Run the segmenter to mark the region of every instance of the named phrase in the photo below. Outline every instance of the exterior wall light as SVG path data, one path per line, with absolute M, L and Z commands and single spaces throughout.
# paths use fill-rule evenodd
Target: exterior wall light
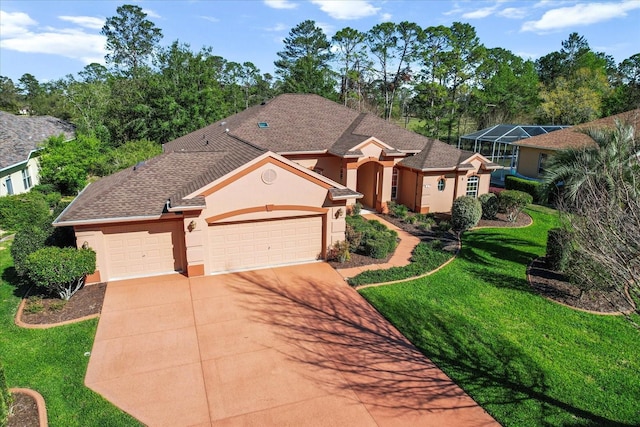
M 197 224 L 195 220 L 193 220 L 188 224 L 187 228 L 189 232 L 193 232 L 191 231 L 195 230 Z

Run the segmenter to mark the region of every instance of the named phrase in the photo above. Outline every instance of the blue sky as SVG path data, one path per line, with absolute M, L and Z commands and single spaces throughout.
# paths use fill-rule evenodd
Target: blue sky
M 382 21 L 413 21 L 424 28 L 437 25 L 448 25 L 456 21 L 469 23 L 474 26 L 481 41 L 486 47 L 503 47 L 523 57 L 534 59 L 561 48 L 561 43 L 573 31 L 585 36 L 592 49 L 612 55 L 617 63 L 640 51 L 640 0 L 619 0 L 592 2 L 551 0 L 525 1 L 494 0 L 490 1 L 396 0 L 381 1 L 367 0 L 240 0 L 128 1 L 1 0 L 0 5 L 0 75 L 7 76 L 16 82 L 25 73 L 31 73 L 41 82 L 77 73 L 90 62 L 103 62 L 105 41 L 99 32 L 106 18 L 115 15 L 117 6 L 128 3 L 139 5 L 163 32 L 162 45 L 168 45 L 176 39 L 189 44 L 194 52 L 205 46 L 212 46 L 214 54 L 236 62 L 252 61 L 262 72 L 274 72 L 273 62 L 291 28 L 306 19 L 313 19 L 330 38 L 336 31 L 347 26 L 366 31 Z

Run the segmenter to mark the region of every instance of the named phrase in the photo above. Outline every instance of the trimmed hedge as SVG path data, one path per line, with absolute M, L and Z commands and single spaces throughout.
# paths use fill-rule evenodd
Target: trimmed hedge
M 527 193 L 531 195 L 534 203 L 539 203 L 541 199 L 542 191 L 542 184 L 537 181 L 529 180 L 517 177 L 513 175 L 507 175 L 505 178 L 505 190 L 514 190 L 521 191 Z
M 38 227 L 45 223 L 49 220 L 49 205 L 42 194 L 38 192 L 29 192 L 27 193 L 2 197 L 0 199 L 0 228 L 10 231 L 19 231 L 25 228 L 33 226 Z
M 546 262 L 550 269 L 560 272 L 565 272 L 571 256 L 571 244 L 572 238 L 571 234 L 568 230 L 561 228 L 556 228 L 548 230 L 546 253 Z
M 394 251 L 397 245 L 397 232 L 388 228 L 378 221 L 374 220 L 368 221 L 360 216 L 345 217 L 347 224 L 350 228 L 346 234 L 346 237 L 350 244 L 350 251 L 379 259 L 384 258 L 390 253 Z
M 514 222 L 518 219 L 519 214 L 525 207 L 533 202 L 533 198 L 530 194 L 516 190 L 504 190 L 498 196 L 499 208 L 506 213 L 507 219 L 510 222 Z
M 10 251 L 12 257 L 14 261 L 14 268 L 19 276 L 26 276 L 26 261 L 29 255 L 34 252 L 45 247 L 47 241 L 50 237 L 52 232 L 51 228 L 47 229 L 34 227 L 29 227 L 18 232 L 15 236 Z
M 476 226 L 480 219 L 482 214 L 482 207 L 479 200 L 470 196 L 462 196 L 453 201 L 451 221 L 453 229 L 457 231 L 464 231 Z
M 430 243 L 420 242 L 416 247 L 413 252 L 410 265 L 400 267 L 392 267 L 388 269 L 365 271 L 352 278 L 348 279 L 348 283 L 353 286 L 357 286 L 374 283 L 382 283 L 392 281 L 405 279 L 422 275 L 437 268 L 448 260 L 454 255 L 440 249 L 442 244 L 438 239 Z
M 81 249 L 50 247 L 46 247 L 33 252 L 28 256 L 24 265 L 28 279 L 37 286 L 58 294 L 61 299 L 67 300 L 84 285 L 85 276 L 94 272 L 96 267 L 96 253 L 89 249 Z
M 478 199 L 480 201 L 482 209 L 482 218 L 489 220 L 495 219 L 498 212 L 498 199 L 496 195 L 492 193 L 486 193 L 479 196 Z

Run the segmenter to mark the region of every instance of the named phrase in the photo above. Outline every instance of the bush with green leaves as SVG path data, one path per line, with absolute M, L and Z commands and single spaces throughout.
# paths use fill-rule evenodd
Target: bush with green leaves
M 390 201 L 388 204 L 389 213 L 393 216 L 400 219 L 404 219 L 407 217 L 408 213 L 408 207 L 404 205 L 396 203 L 397 202 Z
M 347 226 L 351 229 L 346 233 L 346 237 L 352 249 L 357 242 L 358 244 L 354 251 L 355 252 L 375 258 L 385 258 L 388 254 L 394 251 L 397 244 L 397 232 L 390 230 L 383 224 L 378 221 L 374 220 L 369 221 L 360 216 L 346 217 Z M 360 237 L 359 243 L 354 237 Z
M 342 263 L 350 260 L 350 246 L 349 241 L 345 240 L 343 241 L 337 241 L 330 247 L 327 255 L 327 259 L 331 261 L 336 261 Z
M 555 228 L 548 231 L 546 253 L 546 261 L 550 269 L 560 272 L 565 272 L 571 256 L 572 240 L 572 236 L 570 231 L 564 228 Z
M 498 200 L 497 196 L 493 193 L 486 193 L 479 196 L 478 199 L 480 201 L 482 209 L 482 219 L 492 220 L 495 219 L 498 212 Z
M 359 216 L 361 212 L 362 208 L 362 204 L 358 202 L 357 202 L 351 206 L 350 212 L 352 216 Z
M 8 419 L 13 402 L 13 398 L 8 388 L 5 375 L 4 368 L 3 364 L 0 361 L 0 426 L 6 426 L 8 422 Z
M 26 272 L 26 261 L 29 255 L 34 252 L 45 247 L 48 240 L 52 233 L 52 228 L 30 227 L 22 230 L 17 233 L 16 234 L 10 250 L 14 263 L 14 268 L 19 276 L 25 276 Z
M 49 206 L 42 194 L 38 192 L 29 192 L 27 193 L 2 197 L 0 199 L 0 228 L 10 231 L 18 231 L 33 226 L 40 226 L 48 221 L 50 213 Z
M 504 190 L 498 196 L 498 201 L 500 208 L 504 211 L 509 222 L 515 222 L 517 219 L 520 213 L 525 207 L 533 202 L 533 198 L 530 194 L 516 190 Z
M 457 231 L 464 231 L 476 226 L 480 219 L 482 214 L 482 207 L 480 202 L 477 198 L 469 196 L 462 196 L 454 200 L 452 207 L 452 214 L 451 221 L 453 229 Z
M 442 241 L 435 240 L 428 243 L 424 242 L 420 242 L 415 248 L 412 255 L 410 264 L 402 267 L 392 267 L 388 269 L 366 271 L 348 280 L 349 285 L 356 286 L 374 283 L 381 283 L 405 279 L 422 275 L 439 267 L 452 257 L 452 253 L 442 250 Z
M 532 196 L 533 202 L 537 203 L 541 200 L 542 192 L 542 185 L 540 182 L 521 178 L 511 175 L 507 175 L 505 178 L 505 190 L 516 190 L 528 193 Z
M 84 285 L 85 276 L 94 272 L 96 265 L 96 253 L 90 249 L 83 249 L 46 247 L 33 252 L 28 256 L 25 264 L 26 274 L 28 278 L 33 284 L 50 292 L 55 293 L 62 299 L 67 300 Z

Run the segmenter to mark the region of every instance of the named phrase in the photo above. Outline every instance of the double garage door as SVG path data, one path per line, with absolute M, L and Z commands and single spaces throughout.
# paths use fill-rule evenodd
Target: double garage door
M 322 255 L 322 241 L 323 229 L 321 216 L 310 216 L 283 219 L 213 225 L 209 227 L 209 235 L 208 240 L 209 254 L 208 273 L 224 271 L 255 268 L 297 262 L 301 262 L 317 260 Z
M 147 225 L 142 230 L 140 226 L 121 226 L 116 229 L 104 229 L 104 239 L 107 251 L 107 272 L 110 280 L 134 277 L 149 276 L 169 273 L 182 269 L 182 227 L 182 223 L 174 221 Z

